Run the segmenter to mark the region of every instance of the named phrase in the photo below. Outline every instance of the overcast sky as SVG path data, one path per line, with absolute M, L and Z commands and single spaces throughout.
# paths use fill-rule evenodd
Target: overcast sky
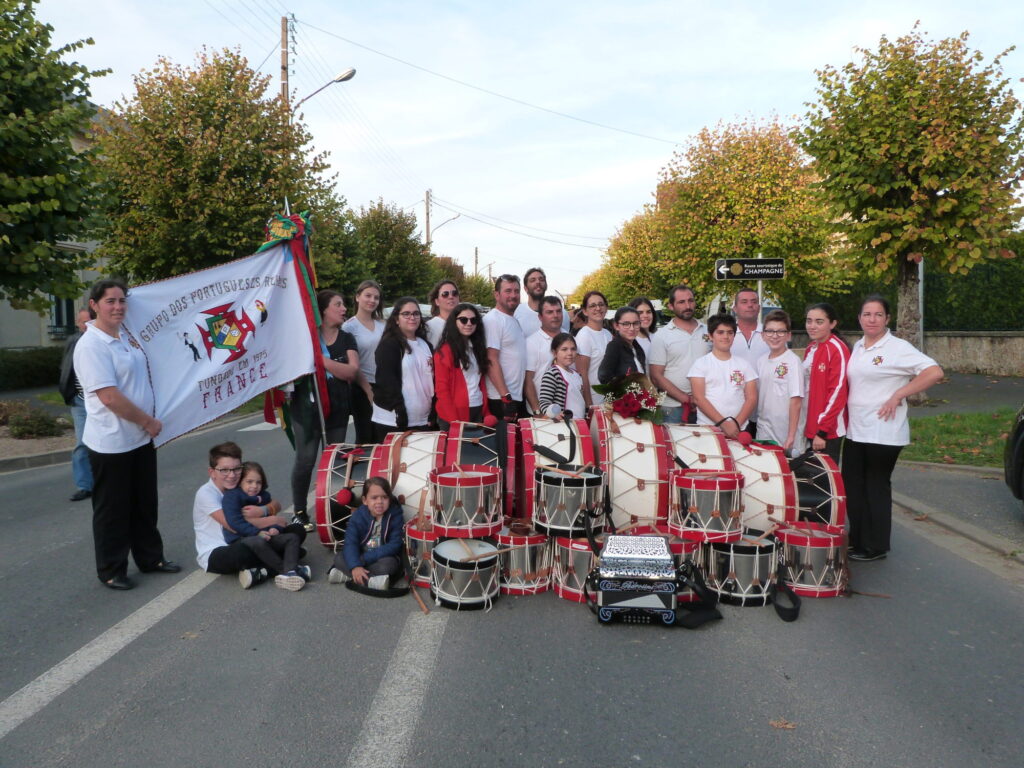
M 523 272 L 532 265 L 545 267 L 551 287 L 566 293 L 599 264 L 609 237 L 651 199 L 660 171 L 678 147 L 705 125 L 774 115 L 795 121 L 814 94 L 816 68 L 850 62 L 856 46 L 875 48 L 880 36 L 899 37 L 919 19 L 934 39 L 971 31 L 971 44 L 990 58 L 1024 37 L 1024 2 L 967 2 L 678 2 L 607 1 L 420 2 L 296 0 L 41 0 L 37 16 L 55 27 L 55 44 L 91 36 L 96 42 L 75 56 L 89 66 L 114 70 L 93 84 L 93 100 L 105 106 L 132 92 L 132 77 L 162 55 L 189 65 L 201 47 L 236 47 L 279 84 L 281 15 L 296 16 L 291 88 L 297 101 L 349 66 L 359 71 L 353 81 L 333 85 L 301 107 L 317 148 L 329 152 L 339 191 L 355 209 L 379 198 L 417 212 L 422 233 L 425 189 L 433 189 L 434 252 L 453 257 L 471 271 L 477 246 L 481 273 Z M 1004 61 L 1020 95 L 1024 55 L 1015 50 Z

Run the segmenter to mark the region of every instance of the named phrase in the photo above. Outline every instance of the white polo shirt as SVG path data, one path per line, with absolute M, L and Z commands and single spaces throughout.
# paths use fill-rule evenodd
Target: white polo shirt
M 706 326 L 699 322 L 693 333 L 680 328 L 673 321 L 658 330 L 652 337 L 650 352 L 647 361 L 648 366 L 654 365 L 665 366 L 664 375 L 673 384 L 687 394 L 692 392 L 688 376 L 694 362 L 711 351 L 712 346 Z M 679 407 L 681 403 L 667 395 L 661 405 L 665 408 Z
M 911 442 L 906 399 L 897 407 L 893 419 L 884 422 L 877 414 L 878 409 L 899 389 L 924 370 L 938 364 L 933 359 L 918 350 L 905 340 L 895 337 L 888 331 L 873 346 L 866 347 L 862 338 L 854 345 L 847 369 L 849 392 L 847 404 L 849 421 L 846 434 L 848 438 L 858 442 L 897 446 L 907 445 Z
M 224 530 L 212 514 L 222 508 L 223 493 L 214 483 L 212 479 L 196 490 L 192 515 L 197 555 L 196 561 L 203 570 L 207 570 L 210 555 L 214 549 L 225 545 Z
M 486 335 L 487 347 L 499 351 L 499 364 L 507 387 L 513 401 L 523 401 L 523 389 L 526 367 L 526 342 L 522 328 L 516 318 L 497 309 L 493 309 L 484 315 L 483 323 Z M 498 392 L 488 376 L 486 384 L 489 399 L 501 399 L 503 392 Z
M 606 329 L 597 332 L 588 326 L 584 326 L 577 331 L 576 340 L 578 354 L 589 357 L 588 380 L 584 384 L 591 387 L 592 404 L 596 405 L 604 402 L 604 396 L 593 390 L 593 385 L 599 384 L 599 369 L 608 345 L 612 339 L 611 333 Z
M 438 348 L 440 341 L 446 322 L 440 315 L 432 317 L 426 321 L 426 330 L 428 341 L 436 352 Z
M 757 380 L 756 370 L 744 359 L 733 354 L 729 360 L 722 360 L 709 353 L 696 361 L 690 369 L 690 378 L 703 378 L 705 383 L 705 395 L 718 412 L 724 417 L 728 416 L 737 417 L 745 402 L 745 387 L 748 382 Z M 698 409 L 697 424 L 713 426 L 714 422 Z M 739 423 L 740 430 L 747 426 L 747 422 Z
M 369 383 L 374 383 L 376 367 L 375 353 L 384 329 L 384 322 L 380 320 L 374 320 L 374 326 L 372 330 L 368 329 L 355 317 L 351 317 L 342 324 L 341 328 L 355 337 L 359 356 L 359 368 Z
M 83 437 L 84 444 L 98 453 L 124 453 L 148 444 L 152 440 L 141 426 L 117 416 L 100 401 L 96 393 L 103 388 L 116 387 L 121 394 L 146 414 L 155 415 L 155 398 L 149 376 L 146 358 L 139 344 L 122 329 L 116 338 L 99 329 L 90 321 L 85 332 L 76 344 L 73 357 L 75 371 L 83 391 L 87 416 Z
M 789 433 L 790 421 L 790 404 L 792 397 L 804 397 L 803 371 L 800 359 L 792 350 L 786 349 L 777 357 L 763 356 L 759 359 L 756 370 L 758 377 L 758 417 L 757 426 L 758 438 L 772 440 L 781 446 L 785 443 Z
M 749 340 L 740 331 L 738 326 L 731 349 L 731 354 L 739 356 L 746 360 L 752 367 L 756 366 L 757 361 L 762 355 L 770 353 L 770 349 L 762 336 L 763 327 L 759 321 Z
M 529 303 L 524 301 L 519 304 L 514 312 L 514 316 L 519 323 L 526 338 L 528 339 L 541 328 L 539 313 L 530 308 Z M 562 332 L 569 332 L 569 320 L 568 315 L 563 306 Z
M 551 350 L 551 343 L 554 336 L 549 335 L 542 329 L 538 328 L 535 333 L 527 337 L 526 342 L 527 355 L 526 360 L 526 372 L 533 372 L 533 379 L 536 390 L 539 393 L 542 378 L 545 372 L 553 364 L 553 354 Z

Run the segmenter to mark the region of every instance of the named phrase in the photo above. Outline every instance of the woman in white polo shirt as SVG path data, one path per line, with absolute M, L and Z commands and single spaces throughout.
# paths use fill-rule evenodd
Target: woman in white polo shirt
M 577 346 L 576 370 L 580 373 L 584 383 L 584 395 L 587 406 L 603 403 L 604 397 L 592 389 L 593 385 L 599 384 L 599 370 L 607 347 L 613 338 L 611 332 L 606 328 L 605 319 L 608 305 L 605 297 L 600 291 L 589 291 L 583 296 L 582 306 L 588 324 L 578 330 L 575 338 Z
M 382 443 L 388 433 L 409 430 L 426 430 L 430 419 L 434 394 L 433 363 L 431 349 L 427 341 L 418 301 L 413 297 L 403 297 L 397 300 L 387 321 L 376 351 L 376 380 L 373 386 L 374 399 L 372 421 L 376 443 Z
M 103 585 L 116 590 L 129 590 L 136 585 L 127 575 L 129 552 L 141 572 L 179 573 L 179 565 L 164 559 L 162 539 L 158 527 L 157 461 L 153 440 L 161 431 L 161 422 L 155 418 L 155 400 L 146 358 L 138 342 L 121 327 L 127 307 L 127 288 L 122 281 L 107 278 L 96 283 L 90 291 L 89 308 L 93 318 L 74 350 L 74 367 L 83 391 L 87 416 L 82 440 L 88 449 L 93 479 L 93 529 L 97 574 Z
M 910 442 L 907 397 L 925 390 L 942 379 L 943 371 L 934 360 L 889 332 L 890 309 L 888 301 L 873 293 L 861 305 L 859 320 L 864 336 L 854 346 L 848 365 L 849 396 L 847 404 L 849 421 L 843 454 L 842 473 L 847 495 L 847 507 L 850 524 L 850 558 L 859 562 L 883 559 L 890 547 L 891 515 L 891 475 L 902 447 Z

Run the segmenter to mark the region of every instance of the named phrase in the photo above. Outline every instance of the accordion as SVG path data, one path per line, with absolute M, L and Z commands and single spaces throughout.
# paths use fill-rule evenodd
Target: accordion
M 600 564 L 595 574 L 598 618 L 606 623 L 616 617 L 635 622 L 648 622 L 658 617 L 666 624 L 674 623 L 678 586 L 675 564 L 665 539 L 658 536 L 621 536 L 613 535 L 608 537 L 600 557 Z

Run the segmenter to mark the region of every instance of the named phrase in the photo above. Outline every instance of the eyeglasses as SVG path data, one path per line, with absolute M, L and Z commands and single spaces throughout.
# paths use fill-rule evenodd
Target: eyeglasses
M 601 309 L 607 308 L 607 304 L 604 302 L 599 302 L 597 303 L 592 303 L 587 305 L 586 309 L 603 308 Z
M 455 319 L 460 323 L 464 325 L 475 325 L 477 322 L 477 318 L 473 316 L 459 316 Z
M 623 321 L 618 323 L 618 327 L 630 329 L 639 328 L 641 324 L 639 321 L 627 322 Z
M 242 469 L 241 465 L 236 467 L 226 468 L 215 468 L 215 471 L 222 476 L 228 476 L 234 474 L 242 474 Z
M 790 332 L 786 330 L 763 330 L 761 335 L 768 336 L 782 336 Z
M 418 319 L 421 317 L 421 313 L 418 311 L 404 311 L 399 313 L 399 316 L 404 319 Z
M 447 291 L 443 291 L 439 293 L 439 297 L 441 298 L 458 297 L 460 294 L 458 290 L 451 290 Z

